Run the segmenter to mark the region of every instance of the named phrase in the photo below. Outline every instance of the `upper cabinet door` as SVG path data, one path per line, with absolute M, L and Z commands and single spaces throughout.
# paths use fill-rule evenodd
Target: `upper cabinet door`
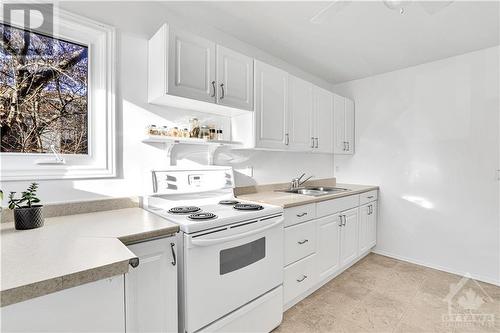
M 216 99 L 216 94 L 215 67 L 216 63 L 215 56 L 215 43 L 192 34 L 170 27 L 169 35 L 168 78 L 168 94 L 180 96 L 203 101 L 215 103 Z
M 255 100 L 256 134 L 256 147 L 275 149 L 286 149 L 289 142 L 289 138 L 286 134 L 285 130 L 287 127 L 287 88 L 288 74 L 284 71 L 256 60 L 255 63 Z
M 315 142 L 311 130 L 313 111 L 313 85 L 310 83 L 293 76 L 289 74 L 288 89 L 289 102 L 288 107 L 288 124 L 289 148 L 295 150 L 307 151 L 313 149 Z
M 253 59 L 224 47 L 217 45 L 217 94 L 218 98 L 217 100 L 219 104 L 242 109 L 253 110 Z
M 345 101 L 345 140 L 347 143 L 346 154 L 354 154 L 354 148 L 355 140 L 354 142 L 355 132 L 355 118 L 354 105 L 354 101 L 346 98 Z
M 334 136 L 333 131 L 334 122 L 333 118 L 334 116 L 333 93 L 315 86 L 313 91 L 314 109 L 314 125 L 313 127 L 315 152 L 326 153 L 334 153 Z
M 334 94 L 334 154 L 346 154 L 347 145 L 346 141 L 345 130 L 345 98 L 341 96 Z

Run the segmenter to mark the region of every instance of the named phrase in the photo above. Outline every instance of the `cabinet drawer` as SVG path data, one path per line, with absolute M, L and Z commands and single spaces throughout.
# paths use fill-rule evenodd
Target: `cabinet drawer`
M 290 264 L 313 253 L 315 250 L 316 239 L 315 226 L 315 221 L 311 221 L 285 228 L 284 234 L 285 254 L 284 262 L 285 266 Z
M 284 225 L 285 227 L 297 224 L 306 221 L 316 218 L 316 208 L 314 203 L 310 204 L 294 207 L 284 209 Z
M 317 203 L 317 217 L 321 217 L 325 216 L 356 207 L 359 205 L 359 195 L 354 195 L 331 200 L 321 202 Z
M 284 271 L 284 280 L 283 284 L 284 288 L 284 304 L 286 304 L 306 291 L 314 285 L 315 281 L 315 272 L 314 267 L 315 253 L 299 261 L 288 266 Z
M 378 190 L 374 190 L 372 191 L 371 191 L 360 194 L 360 205 L 363 205 L 369 202 L 377 200 L 378 196 Z

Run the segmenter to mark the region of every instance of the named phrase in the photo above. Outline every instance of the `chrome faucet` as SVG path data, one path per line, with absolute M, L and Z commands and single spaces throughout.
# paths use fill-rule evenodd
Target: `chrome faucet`
M 305 173 L 303 173 L 300 177 L 296 178 L 293 178 L 290 183 L 290 190 L 298 189 L 299 187 L 305 183 L 305 182 L 313 177 L 312 175 L 307 178 L 306 179 L 302 181 L 301 179 L 305 176 Z

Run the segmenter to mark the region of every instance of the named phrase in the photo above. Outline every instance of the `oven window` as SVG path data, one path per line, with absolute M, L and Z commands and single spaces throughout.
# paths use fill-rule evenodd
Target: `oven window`
M 261 238 L 249 243 L 220 251 L 220 276 L 242 268 L 245 267 L 262 259 L 265 257 L 265 237 Z

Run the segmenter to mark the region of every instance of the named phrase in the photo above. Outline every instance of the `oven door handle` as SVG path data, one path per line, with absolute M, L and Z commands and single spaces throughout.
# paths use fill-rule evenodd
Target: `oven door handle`
M 207 239 L 191 239 L 190 241 L 192 245 L 199 246 L 209 246 L 226 242 L 246 237 L 263 232 L 264 231 L 272 228 L 283 223 L 282 219 L 278 219 L 280 220 L 271 224 L 258 229 L 248 231 L 248 232 L 238 234 L 226 237 L 221 238 Z

